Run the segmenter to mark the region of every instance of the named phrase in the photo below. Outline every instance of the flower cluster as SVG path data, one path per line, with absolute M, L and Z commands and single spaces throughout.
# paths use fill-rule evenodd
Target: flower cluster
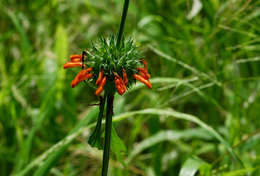
M 64 69 L 77 67 L 81 67 L 82 69 L 71 82 L 71 87 L 73 88 L 82 81 L 89 80 L 89 82 L 98 86 L 95 93 L 96 95 L 100 95 L 104 89 L 113 92 L 117 91 L 121 95 L 123 95 L 131 84 L 137 80 L 145 84 L 149 88 L 153 88 L 149 80 L 150 76 L 147 70 L 147 63 L 144 59 L 140 59 L 141 56 L 136 46 L 132 40 L 123 40 L 119 48 L 116 45 L 116 41 L 114 36 L 112 36 L 107 39 L 101 37 L 99 41 L 96 45 L 93 44 L 92 48 L 88 51 L 83 51 L 81 55 L 70 55 L 70 61 L 64 64 Z

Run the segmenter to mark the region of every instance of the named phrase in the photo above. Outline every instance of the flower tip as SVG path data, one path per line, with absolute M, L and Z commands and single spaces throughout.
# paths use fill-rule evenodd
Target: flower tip
M 69 68 L 69 64 L 67 63 L 66 62 L 63 66 L 64 70 L 65 69 Z
M 99 96 L 103 90 L 103 87 L 99 87 L 95 92 L 96 96 Z
M 73 80 L 71 83 L 71 87 L 73 88 L 77 85 L 75 81 Z
M 69 62 L 65 63 L 63 67 L 64 69 L 76 67 L 79 67 L 83 65 L 81 62 Z
M 71 61 L 81 61 L 82 59 L 82 55 L 71 55 L 70 58 Z
M 145 85 L 150 89 L 152 89 L 152 86 L 150 82 L 149 82 Z
M 136 74 L 134 74 L 133 77 L 141 82 L 147 86 L 148 88 L 152 89 L 152 86 L 149 80 L 140 75 Z

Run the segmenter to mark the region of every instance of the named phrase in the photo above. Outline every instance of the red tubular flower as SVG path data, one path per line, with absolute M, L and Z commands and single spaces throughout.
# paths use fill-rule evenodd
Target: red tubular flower
M 102 80 L 103 74 L 104 74 L 104 70 L 102 69 L 101 73 L 100 71 L 99 74 L 97 81 L 96 80 L 96 85 L 99 85 Z
M 140 75 L 142 75 L 145 79 L 149 79 L 150 77 L 150 75 L 145 68 L 137 68 L 137 70 L 138 70 Z
M 124 68 L 122 68 L 123 75 L 124 83 L 126 86 L 128 83 L 128 81 L 126 72 Z
M 122 80 L 122 79 L 118 74 L 114 73 L 115 79 L 114 77 L 115 81 L 115 86 L 119 94 L 121 95 L 125 93 L 126 89 L 125 81 Z
M 138 72 L 140 75 L 136 74 L 133 75 L 133 77 L 143 83 L 149 88 L 150 88 L 151 90 L 152 86 L 149 80 L 150 76 L 150 75 L 147 70 L 147 63 L 144 59 L 140 60 L 143 62 L 144 66 L 144 68 L 137 68 Z
M 92 71 L 92 68 L 87 68 L 89 69 L 81 70 L 72 81 L 71 83 L 71 87 L 73 88 L 79 83 L 82 81 L 83 81 L 92 77 L 94 75 L 88 72 Z
M 68 62 L 64 64 L 64 69 L 78 67 L 82 67 L 83 65 L 83 63 L 81 62 Z
M 71 54 L 70 59 L 72 62 L 77 62 L 82 61 L 82 55 L 72 55 Z
M 149 80 L 148 80 L 141 76 L 137 74 L 134 74 L 133 77 L 143 83 L 149 88 L 150 88 L 151 90 L 152 86 Z
M 105 76 L 99 84 L 99 86 L 95 93 L 97 96 L 100 95 L 100 94 L 103 90 L 106 82 L 106 78 Z

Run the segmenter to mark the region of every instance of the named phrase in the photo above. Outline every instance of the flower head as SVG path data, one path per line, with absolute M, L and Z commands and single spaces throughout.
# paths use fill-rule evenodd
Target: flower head
M 70 61 L 64 64 L 64 69 L 76 67 L 81 67 L 82 69 L 71 82 L 71 87 L 73 88 L 79 83 L 83 81 L 87 80 L 94 85 L 98 86 L 95 93 L 96 95 L 100 95 L 104 89 L 113 92 L 117 91 L 120 95 L 124 94 L 128 87 L 137 80 L 145 84 L 149 88 L 153 88 L 149 80 L 150 76 L 147 70 L 147 64 L 144 59 L 140 59 L 142 57 L 132 39 L 124 40 L 122 41 L 121 45 L 117 48 L 115 37 L 111 35 L 108 39 L 100 38 L 98 44 L 93 44 L 91 49 L 88 51 L 83 51 L 81 55 L 70 55 Z

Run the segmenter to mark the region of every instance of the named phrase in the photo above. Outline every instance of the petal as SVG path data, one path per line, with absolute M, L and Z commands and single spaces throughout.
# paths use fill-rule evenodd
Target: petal
M 97 80 L 96 81 L 96 85 L 99 85 L 101 83 L 104 71 L 103 69 L 100 73 L 99 71 L 99 75 Z
M 74 62 L 76 61 L 79 62 L 77 61 L 82 61 L 82 55 L 71 55 L 70 58 L 70 60 Z
M 90 74 L 85 75 L 85 77 L 83 77 L 80 79 L 79 80 L 76 76 L 74 79 L 73 81 L 72 79 L 71 86 L 73 88 L 79 83 L 83 81 L 92 77 L 94 75 L 90 73 Z
M 128 83 L 127 75 L 125 69 L 123 68 L 122 70 L 123 74 L 124 84 L 127 85 Z
M 100 95 L 104 88 L 106 81 L 106 77 L 104 77 L 101 82 L 98 88 L 95 93 L 97 96 Z
M 99 86 L 95 93 L 97 96 L 100 95 L 104 88 L 105 87 Z
M 123 95 L 126 91 L 126 87 L 125 84 L 121 84 L 121 91 Z
M 89 68 L 87 69 L 82 70 L 77 74 L 78 78 L 79 79 L 80 79 L 86 75 L 90 73 L 89 72 L 93 70 L 92 68 Z
M 143 68 L 137 68 L 137 70 L 138 70 L 140 75 L 146 79 L 149 79 L 150 78 L 150 74 L 147 72 L 148 71 Z
M 121 87 L 123 86 L 117 85 L 116 86 L 117 92 L 121 95 L 126 91 Z
M 148 80 L 141 76 L 137 74 L 134 74 L 133 77 L 143 83 L 149 88 L 150 88 L 151 90 L 152 86 L 149 80 Z
M 71 83 L 71 87 L 73 88 L 79 83 L 83 81 L 92 77 L 93 75 L 91 72 L 90 74 L 88 69 L 87 69 L 85 70 L 80 71 L 72 81 Z
M 83 66 L 82 62 L 70 62 L 72 61 L 65 63 L 64 65 L 64 69 L 78 67 L 82 67 Z
M 120 79 L 116 78 L 115 79 L 115 86 L 117 90 L 120 95 L 124 94 L 126 90 L 126 87 L 123 81 L 121 80 L 120 82 Z

